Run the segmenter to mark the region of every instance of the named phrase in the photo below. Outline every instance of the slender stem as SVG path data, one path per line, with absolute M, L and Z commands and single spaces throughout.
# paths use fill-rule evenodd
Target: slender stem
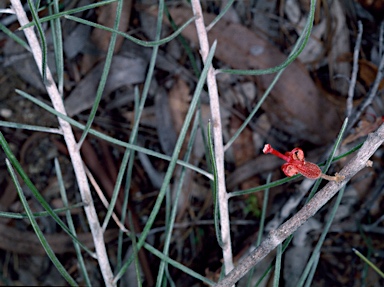
M 227 274 L 234 268 L 230 232 L 230 228 L 228 202 L 229 197 L 226 189 L 225 180 L 224 155 L 222 129 L 219 100 L 218 92 L 214 69 L 211 65 L 207 75 L 207 83 L 210 100 L 210 105 L 213 127 L 214 150 L 216 163 L 218 183 L 217 181 L 219 204 L 221 232 L 223 245 L 222 248 L 224 264 L 225 274 Z M 209 51 L 209 45 L 207 31 L 204 22 L 201 6 L 199 0 L 192 0 L 191 3 L 195 17 L 197 17 L 195 23 L 203 60 L 205 62 Z
M 360 48 L 362 39 L 363 29 L 362 22 L 358 20 L 358 34 L 357 39 L 355 45 L 353 57 L 353 67 L 350 84 L 349 86 L 347 104 L 347 117 L 349 117 L 352 115 L 353 107 L 353 101 L 356 82 L 358 71 L 358 61 Z
M 79 188 L 82 200 L 85 204 L 84 209 L 87 217 L 94 242 L 99 266 L 106 286 L 110 287 L 117 286 L 112 282 L 113 278 L 113 275 L 105 245 L 102 228 L 101 229 L 97 214 L 84 168 L 82 159 L 80 153 L 77 148 L 77 144 L 73 132 L 69 123 L 60 118 L 57 119 L 59 123 L 67 146 Z M 46 89 L 53 105 L 57 111 L 65 115 L 66 113 L 62 98 L 55 83 L 49 67 L 46 67 Z M 23 29 L 24 32 L 41 75 L 43 74 L 42 59 L 42 50 L 33 27 Z M 11 0 L 11 4 L 21 26 L 23 26 L 29 23 L 29 21 L 21 3 L 20 0 Z
M 345 177 L 340 175 L 337 173 L 336 172 L 335 176 L 331 176 L 323 173 L 321 173 L 320 177 L 329 181 L 333 181 L 340 182 L 345 179 Z

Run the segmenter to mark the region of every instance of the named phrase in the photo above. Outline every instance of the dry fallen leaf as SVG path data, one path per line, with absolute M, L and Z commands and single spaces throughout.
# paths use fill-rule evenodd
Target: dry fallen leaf
M 370 87 L 374 82 L 376 78 L 377 72 L 378 74 L 378 69 L 376 65 L 369 61 L 364 59 L 360 59 L 359 62 L 359 76 L 362 81 L 365 85 L 366 87 Z M 380 82 L 378 90 L 379 89 L 380 90 L 384 89 L 384 80 L 383 78 Z
M 146 64 L 144 60 L 138 57 L 132 58 L 119 55 L 113 57 L 108 78 L 106 84 L 103 95 L 108 94 L 120 87 L 133 84 L 140 83 L 144 80 L 146 69 Z M 104 65 L 104 62 L 97 65 L 85 78 L 81 80 L 65 101 L 65 105 L 68 115 L 72 116 L 92 107 L 96 94 L 97 89 L 101 76 Z
M 186 82 L 180 78 L 178 78 L 173 86 L 169 92 L 169 100 L 170 110 L 175 127 L 175 130 L 179 133 L 184 122 L 186 115 L 188 111 L 191 98 L 190 95 L 190 90 Z
M 91 27 L 87 25 L 78 24 L 65 38 L 65 41 L 63 41 L 63 46 L 66 58 L 71 59 L 75 58 L 79 53 L 83 52 L 84 48 L 88 42 L 91 29 Z
M 104 5 L 97 9 L 98 18 L 97 19 L 97 23 L 113 29 L 118 2 L 113 2 L 108 5 Z M 103 51 L 107 51 L 111 37 L 111 33 L 101 29 L 94 29 L 92 33 L 91 37 L 94 43 Z M 130 16 L 131 14 L 132 0 L 124 0 L 121 16 L 119 24 L 119 31 L 126 32 L 129 27 Z M 124 38 L 119 35 L 116 40 L 115 48 L 114 50 L 115 52 L 119 51 L 123 42 Z
M 253 140 L 253 131 L 247 127 L 239 136 L 236 141 L 232 145 L 232 151 L 234 159 L 235 166 L 241 166 L 248 162 L 256 158 L 257 153 L 254 147 Z M 240 187 L 243 190 L 251 188 L 260 184 L 259 177 L 253 176 L 241 182 Z M 236 132 L 243 122 L 236 116 L 232 115 L 230 122 L 230 131 L 232 135 Z M 257 193 L 256 195 L 260 202 L 262 202 L 262 193 Z
M 358 0 L 355 2 L 359 2 L 363 7 L 372 12 L 375 14 L 383 16 L 382 15 L 384 14 L 382 14 L 384 10 L 384 0 Z
M 358 124 L 353 133 L 346 137 L 341 145 L 345 145 L 354 141 L 362 137 L 366 136 L 370 133 L 376 130 L 383 122 L 383 117 L 379 117 L 373 122 L 371 122 L 366 119 L 362 119 Z
M 168 96 L 164 88 L 158 87 L 155 97 L 155 104 L 156 126 L 157 132 L 162 149 L 166 155 L 172 155 L 177 140 L 178 134 L 175 129 L 173 122 L 172 117 L 170 110 L 170 105 Z
M 304 66 L 295 60 L 285 71 L 262 107 L 267 113 L 273 125 L 283 131 L 298 139 L 306 140 L 318 144 L 327 143 L 335 137 L 341 125 L 337 107 L 330 103 L 325 96 L 320 93 Z M 273 67 L 283 62 L 287 57 L 269 42 L 243 26 L 238 24 L 219 21 L 208 34 L 211 43 L 216 39 L 218 43 L 215 56 L 224 63 L 236 69 L 263 69 Z M 179 25 L 192 17 L 192 13 L 189 9 L 181 8 L 170 9 L 173 19 Z M 275 75 L 262 75 L 255 78 L 259 88 L 263 90 L 269 86 Z M 182 33 L 196 46 L 198 43 L 196 31 L 194 25 L 189 25 Z M 213 20 L 216 15 L 208 14 L 203 14 L 207 25 Z

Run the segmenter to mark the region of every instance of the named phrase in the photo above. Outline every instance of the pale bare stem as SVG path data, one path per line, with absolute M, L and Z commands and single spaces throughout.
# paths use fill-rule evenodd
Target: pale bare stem
M 365 99 L 359 106 L 353 114 L 350 119 L 349 122 L 347 129 L 348 130 L 352 127 L 353 127 L 367 107 L 371 104 L 373 100 L 376 96 L 382 80 L 384 76 L 384 54 L 383 54 L 379 56 L 381 57 L 376 77 L 374 82 L 367 95 Z M 380 32 L 383 33 L 383 31 Z
M 321 173 L 320 177 L 329 181 L 333 181 L 340 182 L 344 180 L 345 178 L 346 177 L 342 176 L 338 173 L 335 174 L 335 176 L 331 176 L 323 173 Z
M 103 192 L 93 175 L 85 165 L 85 170 L 90 182 L 100 199 L 106 209 L 108 209 L 109 205 L 109 203 Z M 119 219 L 117 215 L 116 215 L 114 211 L 112 214 L 112 217 L 115 222 L 120 229 L 120 230 L 124 232 L 128 232 L 124 225 Z
M 249 270 L 255 266 L 273 250 L 292 234 L 330 200 L 335 196 L 335 195 L 357 172 L 366 167 L 368 160 L 384 142 L 384 123 L 375 133 L 371 133 L 363 145 L 352 160 L 340 171 L 340 176 L 344 177 L 344 181 L 340 183 L 335 181 L 331 181 L 314 196 L 308 203 L 286 222 L 281 225 L 275 230 L 271 231 L 265 240 L 253 251 L 246 257 L 227 275 L 215 286 L 218 287 L 227 287 L 232 286 L 246 274 Z
M 222 127 L 220 113 L 220 109 L 218 92 L 214 68 L 210 66 L 207 77 L 207 82 L 210 100 L 210 105 L 213 127 L 214 149 L 217 170 L 218 178 L 218 187 L 219 207 L 220 215 L 221 235 L 223 243 L 223 255 L 225 271 L 225 274 L 229 273 L 233 268 L 233 260 L 230 233 L 230 228 L 228 204 L 228 196 L 225 183 L 224 162 L 224 155 L 222 131 Z M 197 18 L 195 21 L 199 42 L 201 50 L 200 50 L 203 60 L 205 61 L 208 55 L 209 49 L 209 45 L 207 33 L 199 0 L 192 0 L 191 2 L 194 14 Z
M 347 105 L 347 117 L 349 117 L 352 115 L 353 105 L 354 92 L 356 84 L 356 80 L 358 71 L 358 62 L 359 54 L 361 43 L 363 31 L 363 29 L 361 21 L 358 21 L 358 34 L 354 50 L 353 61 L 353 69 L 350 82 L 348 94 Z
M 116 286 L 112 283 L 113 279 L 113 275 L 106 251 L 103 235 L 94 205 L 87 179 L 80 154 L 76 147 L 76 141 L 70 125 L 65 121 L 60 118 L 58 118 L 72 163 L 76 177 L 82 199 L 85 204 L 84 208 L 90 227 L 94 241 L 97 258 L 101 271 L 106 286 Z M 62 99 L 53 78 L 49 68 L 47 66 L 46 74 L 47 78 L 46 89 L 54 107 L 59 113 L 66 114 Z M 42 51 L 33 27 L 30 27 L 23 30 L 30 46 L 33 56 L 41 74 L 42 74 Z M 28 24 L 29 22 L 22 5 L 19 0 L 11 0 L 12 7 L 16 15 L 21 26 Z

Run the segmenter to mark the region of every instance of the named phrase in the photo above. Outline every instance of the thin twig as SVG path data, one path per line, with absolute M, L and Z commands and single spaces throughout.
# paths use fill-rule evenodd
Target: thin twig
M 211 66 L 208 72 L 207 78 L 207 82 L 210 100 L 210 105 L 213 127 L 214 151 L 218 177 L 218 192 L 220 216 L 221 235 L 223 244 L 223 254 L 225 274 L 228 274 L 233 268 L 233 260 L 231 242 L 228 203 L 228 195 L 226 191 L 224 163 L 224 155 L 222 129 L 219 100 L 218 92 L 214 68 Z M 206 28 L 204 22 L 202 10 L 200 5 L 200 1 L 196 0 L 191 1 L 193 11 L 196 18 L 195 23 L 202 55 L 203 61 L 205 61 L 208 55 L 209 49 L 209 43 Z
M 292 234 L 332 198 L 357 172 L 366 167 L 366 165 L 370 158 L 374 153 L 384 142 L 384 123 L 375 133 L 371 133 L 354 158 L 341 170 L 340 175 L 345 176 L 345 180 L 340 183 L 334 182 L 330 182 L 322 189 L 300 210 L 292 217 L 277 229 L 270 232 L 267 238 L 253 251 L 243 260 L 222 280 L 215 286 L 220 287 L 225 287 L 232 286 L 246 274 L 250 269 L 256 265 L 268 254 Z
M 73 132 L 69 123 L 58 117 L 59 124 L 62 130 L 63 134 L 68 150 L 76 177 L 82 199 L 85 204 L 84 209 L 88 220 L 95 245 L 95 247 L 97 258 L 101 271 L 106 286 L 116 286 L 112 283 L 113 279 L 113 274 L 109 262 L 102 231 L 94 205 L 80 153 L 77 148 L 76 141 Z M 59 112 L 66 115 L 66 113 L 62 99 L 55 83 L 50 69 L 47 66 L 46 75 L 47 83 L 46 81 L 45 86 L 54 108 Z M 33 27 L 30 27 L 23 30 L 27 39 L 40 73 L 42 76 L 42 50 Z M 29 23 L 29 21 L 19 0 L 11 0 L 12 7 L 16 15 L 21 26 L 23 26 Z
M 347 128 L 347 130 L 354 126 L 354 125 L 361 115 L 365 110 L 372 102 L 374 98 L 377 94 L 379 86 L 383 78 L 384 74 L 384 54 L 383 54 L 379 56 L 381 57 L 379 65 L 377 74 L 374 82 L 366 98 L 357 109 L 355 113 L 351 116 L 349 124 Z
M 108 200 L 105 196 L 101 188 L 97 182 L 91 171 L 84 165 L 85 167 L 86 173 L 89 179 L 89 180 L 96 192 L 105 208 L 107 209 L 109 208 L 109 204 Z M 114 211 L 112 214 L 112 217 L 116 224 L 122 232 L 128 232 L 128 228 L 127 230 L 124 225 L 119 219 L 115 213 Z
M 356 82 L 358 71 L 358 62 L 359 54 L 361 43 L 363 31 L 363 29 L 361 21 L 358 21 L 358 33 L 355 45 L 353 57 L 353 68 L 350 83 L 348 92 L 347 107 L 347 117 L 350 117 L 352 113 L 353 107 L 354 89 L 355 91 Z
M 384 43 L 384 39 L 383 41 L 384 35 L 384 22 L 381 22 L 380 28 L 379 43 L 379 56 L 382 57 L 380 56 L 384 55 L 384 47 L 383 49 Z

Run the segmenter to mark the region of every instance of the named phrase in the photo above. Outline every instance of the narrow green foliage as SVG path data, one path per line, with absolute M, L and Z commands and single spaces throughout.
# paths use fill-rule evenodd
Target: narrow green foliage
M 37 9 L 31 0 L 27 0 L 31 13 L 32 17 L 36 25 L 37 30 L 40 38 L 42 51 L 42 64 L 41 62 L 42 75 L 43 81 L 46 82 L 46 78 L 47 58 L 47 45 L 46 40 L 42 26 L 40 20 L 38 16 Z
M 312 282 L 318 265 L 320 257 L 320 253 L 317 253 L 317 256 L 315 256 L 313 261 L 311 270 L 307 278 L 306 284 L 303 286 L 307 287 L 311 287 L 312 286 Z
M 319 256 L 320 250 L 324 243 L 327 234 L 335 217 L 337 211 L 342 199 L 344 193 L 345 187 L 345 185 L 339 192 L 336 200 L 332 208 L 326 223 L 323 229 L 318 242 L 317 243 L 307 264 L 306 267 L 303 272 L 302 276 L 301 276 L 297 285 L 299 287 L 303 286 L 308 277 L 312 267 L 318 262 L 318 258 L 317 257 Z
M 149 217 L 141 235 L 138 242 L 138 248 L 141 248 L 155 219 L 160 208 L 174 170 L 178 156 L 184 140 L 196 107 L 204 84 L 206 80 L 207 74 L 211 64 L 216 47 L 216 42 L 214 42 L 209 53 L 203 70 L 201 76 L 199 80 L 188 111 L 177 141 L 175 147 L 174 152 L 165 176 L 164 181 L 152 211 Z M 124 265 L 115 278 L 115 282 L 121 277 L 133 260 L 132 255 Z
M 130 193 L 129 192 L 131 187 L 133 167 L 134 167 L 135 151 L 133 150 L 129 158 L 126 176 L 126 180 L 124 190 L 124 198 L 122 208 L 121 218 L 120 220 L 123 225 L 126 221 L 129 198 Z M 118 244 L 117 257 L 117 269 L 120 269 L 122 265 L 123 249 L 123 241 L 125 233 L 121 230 L 119 230 Z M 139 92 L 137 86 L 135 89 L 135 111 L 139 110 Z M 139 113 L 135 112 L 135 122 L 139 120 Z M 132 139 L 134 134 L 137 134 L 137 130 L 133 129 L 131 135 Z M 134 140 L 131 144 L 135 144 Z
M 266 216 L 268 204 L 269 194 L 269 188 L 266 188 L 264 193 L 263 200 L 262 210 L 261 214 L 260 223 L 257 240 L 256 244 L 257 246 L 260 245 L 264 231 Z M 270 182 L 272 174 L 270 173 L 267 178 L 267 184 Z
M 187 42 L 185 38 L 180 33 L 177 38 L 180 42 L 187 55 L 192 66 L 192 68 L 196 77 L 200 77 L 200 72 L 197 65 L 197 61 L 190 46 Z M 168 19 L 172 28 L 175 32 L 181 29 L 177 26 L 170 13 L 167 6 L 165 6 L 165 12 Z
M 9 160 L 7 158 L 6 162 L 8 170 L 14 183 L 18 193 L 21 202 L 24 208 L 34 230 L 37 236 L 48 256 L 57 269 L 66 281 L 72 286 L 77 286 L 76 282 L 68 273 L 60 262 L 51 248 L 47 240 L 42 232 L 39 227 L 28 204 L 27 200 L 24 195 L 22 189 L 12 166 Z
M 50 15 L 46 17 L 39 19 L 40 23 L 42 23 L 56 19 L 66 15 L 74 14 L 88 10 L 92 9 L 109 4 L 117 1 L 119 0 L 105 0 L 107 1 L 103 1 L 95 3 L 65 11 L 56 13 L 54 15 Z M 35 21 L 31 21 L 30 23 L 19 28 L 21 30 L 34 26 L 36 24 Z
M 61 130 L 54 128 L 43 127 L 34 125 L 30 125 L 17 123 L 4 121 L 0 121 L 0 126 L 12 128 L 29 130 L 34 131 L 44 132 L 56 134 L 62 134 Z
M 56 69 L 58 88 L 59 91 L 61 96 L 63 97 L 64 75 L 64 62 L 63 49 L 62 34 L 62 30 L 61 26 L 60 19 L 53 19 L 51 22 L 54 50 L 55 59 L 56 65 Z M 57 13 L 59 13 L 59 5 L 58 0 L 54 0 L 53 3 L 53 12 L 51 6 L 49 6 L 49 8 L 50 14 Z
M 31 191 L 34 196 L 42 206 L 57 223 L 57 224 L 61 226 L 66 233 L 71 236 L 72 239 L 78 242 L 81 247 L 93 256 L 93 253 L 73 235 L 69 229 L 53 210 L 42 196 L 38 191 L 34 184 L 31 181 L 12 152 L 6 140 L 0 131 L 0 143 L 8 159 Z
M 214 206 L 214 219 L 216 236 L 218 243 L 218 244 L 222 249 L 223 247 L 223 243 L 221 235 L 220 226 L 220 216 L 218 190 L 218 184 L 217 186 L 218 179 L 216 163 L 214 152 L 213 140 L 212 133 L 212 126 L 210 121 L 208 124 L 208 143 L 209 159 L 212 171 L 213 176 L 214 174 L 214 179 L 212 183 L 212 195 Z
M 209 286 L 213 286 L 217 283 L 213 281 L 190 269 L 187 267 L 172 259 L 167 256 L 164 256 L 162 252 L 159 251 L 150 245 L 146 243 L 144 243 L 143 247 L 162 260 L 187 274 L 196 279 L 201 281 Z
M 243 131 L 255 115 L 270 93 L 273 88 L 280 78 L 282 73 L 284 72 L 285 68 L 284 68 L 279 71 L 258 102 L 252 110 L 252 111 L 242 124 L 234 134 L 231 139 L 227 142 L 224 148 L 226 150 L 228 149 L 239 136 Z
M 172 237 L 173 228 L 175 223 L 178 207 L 179 199 L 181 194 L 184 181 L 186 174 L 186 169 L 182 168 L 179 178 L 173 205 L 168 221 L 166 225 L 167 227 L 165 233 L 165 237 L 163 251 L 163 256 L 168 256 L 169 249 Z M 193 146 L 197 132 L 200 115 L 200 111 L 197 111 L 191 133 L 186 152 L 184 157 L 184 161 L 188 162 L 190 158 L 193 148 Z M 166 261 L 162 260 L 158 269 L 158 274 L 157 279 L 156 286 L 160 286 L 161 282 L 165 281 L 163 274 L 167 269 L 167 265 Z
M 133 144 L 127 143 L 122 141 L 106 135 L 102 133 L 92 129 L 90 129 L 89 133 L 97 137 L 113 144 L 127 148 L 153 156 L 163 160 L 170 161 L 171 157 L 149 149 L 143 148 Z M 54 109 L 48 105 L 34 97 L 20 90 L 16 90 L 16 94 L 17 93 L 27 99 L 41 107 L 51 113 L 61 118 L 77 128 L 84 130 L 85 126 L 65 115 L 58 112 Z M 201 174 L 210 179 L 212 178 L 212 175 L 205 171 L 195 166 L 184 162 L 178 159 L 177 163 Z
M 135 123 L 136 128 L 138 126 L 140 117 L 148 94 L 153 72 L 155 67 L 155 64 L 158 52 L 158 46 L 155 46 L 153 49 L 151 58 L 146 79 L 144 85 L 142 96 L 142 100 L 139 107 L 137 118 L 138 119 Z M 137 250 L 140 250 L 146 238 L 156 216 L 159 210 L 166 191 L 168 188 L 167 184 L 165 183 L 160 191 L 158 198 L 148 220 L 140 237 L 137 246 Z M 164 9 L 164 1 L 160 1 L 159 6 L 155 38 L 156 40 L 160 39 L 160 36 L 162 28 L 162 21 Z M 131 255 L 127 261 L 122 267 L 119 271 L 114 280 L 115 284 L 125 272 L 130 264 L 131 264 L 134 257 Z M 134 141 L 136 135 L 130 137 L 130 141 Z M 170 166 L 174 160 L 172 157 Z
M 219 15 L 217 15 L 213 21 L 207 26 L 207 30 L 210 30 L 215 24 L 219 22 L 232 6 L 235 1 L 236 0 L 229 0 L 226 4 L 224 8 L 220 11 Z
M 113 213 L 116 202 L 120 191 L 121 185 L 130 157 L 130 150 L 126 149 L 121 163 L 120 166 L 118 174 L 111 199 L 109 203 L 108 210 L 106 215 L 102 226 L 103 230 L 106 230 L 108 224 L 111 217 Z
M 310 36 L 311 31 L 313 26 L 313 22 L 315 10 L 315 6 L 316 0 L 311 0 L 310 13 L 303 33 L 301 34 L 292 51 L 285 62 L 280 65 L 279 66 L 263 70 L 220 70 L 221 72 L 234 74 L 249 75 L 257 75 L 268 74 L 278 72 L 277 74 L 260 99 L 249 115 L 244 122 L 227 143 L 223 149 L 227 150 L 246 127 L 259 109 L 277 82 L 280 78 L 286 67 L 296 59 L 300 54 L 304 48 Z
M 132 218 L 130 211 L 128 214 L 129 224 L 131 232 L 130 237 L 132 241 L 132 247 L 134 260 L 135 264 L 135 268 L 137 280 L 137 286 L 141 287 L 142 285 L 142 283 L 140 277 L 140 269 L 138 255 L 139 249 L 137 248 L 137 244 L 136 235 Z
M 256 244 L 256 246 L 259 246 L 262 240 L 263 235 L 264 231 L 266 215 L 267 211 L 269 195 L 269 188 L 266 188 L 264 193 L 262 210 L 261 213 L 260 223 L 258 233 Z M 247 287 L 251 286 L 251 282 L 255 268 L 254 266 L 248 273 Z M 271 173 L 270 173 L 267 178 L 267 179 L 266 183 L 269 184 L 271 179 Z M 267 270 L 265 273 L 265 275 L 270 272 Z
M 12 219 L 21 219 L 28 218 L 27 214 L 23 213 L 19 213 L 9 212 L 0 211 L 0 217 L 2 217 Z M 78 203 L 71 206 L 65 207 L 63 208 L 53 209 L 54 212 L 58 214 L 61 213 L 72 210 L 73 209 L 77 209 L 82 207 L 85 205 L 82 203 Z M 49 213 L 46 211 L 42 211 L 44 212 L 34 212 L 33 215 L 36 218 L 41 217 L 45 217 L 49 216 Z
M 348 123 L 348 118 L 346 118 L 341 128 L 337 138 L 330 154 L 325 165 L 325 166 L 322 171 L 323 171 L 324 174 L 327 171 L 331 164 L 333 160 L 335 154 L 338 148 L 341 143 L 344 133 Z M 319 187 L 322 180 L 321 181 L 321 178 L 317 180 L 310 193 L 307 199 L 307 202 L 312 198 L 317 191 Z
M 97 90 L 95 99 L 83 133 L 80 139 L 78 144 L 78 148 L 80 148 L 88 133 L 90 129 L 96 115 L 97 110 L 99 106 L 110 70 L 114 51 L 117 37 L 117 33 L 112 33 L 106 57 L 102 74 Z M 122 11 L 123 1 L 119 0 L 116 12 L 114 24 L 114 30 L 118 30 L 119 25 Z
M 169 36 L 164 38 L 164 39 L 153 41 L 144 41 L 131 36 L 128 34 L 108 27 L 86 20 L 73 16 L 68 15 L 64 17 L 66 18 L 95 28 L 101 29 L 112 33 L 115 33 L 141 46 L 146 47 L 159 47 L 159 46 L 169 42 L 178 36 L 185 28 L 187 26 L 192 23 L 195 19 L 194 17 L 190 19 L 184 24 L 175 32 Z
M 27 42 L 26 42 L 14 33 L 1 23 L 0 24 L 0 30 L 2 31 L 13 40 L 16 42 L 28 51 L 30 52 L 31 51 L 30 47 L 29 47 Z
M 213 197 L 213 212 L 216 237 L 219 247 L 223 246 L 219 221 L 220 217 L 217 187 L 218 178 L 210 122 L 208 126 L 208 137 L 204 136 L 207 160 L 210 164 L 208 172 L 189 163 L 201 117 L 200 111 L 196 111 L 200 105 L 200 96 L 206 83 L 207 73 L 212 63 L 217 43 L 213 43 L 203 70 L 199 71 L 198 64 L 193 51 L 181 34 L 184 29 L 194 21 L 196 17 L 191 18 L 178 28 L 168 11 L 164 0 L 159 0 L 155 37 L 154 41 L 144 41 L 118 30 L 121 17 L 124 0 L 107 0 L 59 12 L 67 3 L 60 4 L 59 0 L 51 0 L 42 8 L 50 10 L 48 16 L 39 19 L 38 13 L 41 0 L 27 0 L 33 21 L 19 29 L 34 27 L 38 32 L 42 49 L 42 75 L 46 86 L 47 60 L 47 45 L 42 24 L 48 21 L 52 31 L 58 88 L 62 96 L 64 88 L 64 60 L 61 21 L 72 21 L 112 33 L 104 67 L 92 109 L 85 125 L 78 122 L 56 111 L 42 101 L 20 90 L 15 92 L 83 131 L 77 148 L 80 148 L 88 133 L 108 142 L 124 148 L 124 153 L 107 212 L 102 227 L 106 231 L 114 210 L 125 176 L 123 209 L 120 220 L 123 224 L 128 223 L 131 231 L 120 230 L 117 245 L 113 284 L 117 284 L 130 265 L 134 262 L 138 286 L 142 286 L 139 267 L 138 253 L 142 246 L 160 259 L 156 283 L 156 287 L 175 285 L 168 270 L 170 265 L 211 287 L 216 283 L 170 258 L 169 254 L 179 201 L 188 168 L 203 175 L 210 180 Z M 188 57 L 198 81 L 186 116 L 172 155 L 168 156 L 137 145 L 138 133 L 141 119 L 153 79 L 160 45 L 166 44 L 177 37 Z M 110 70 L 116 41 L 118 35 L 140 46 L 153 48 L 144 84 L 140 96 L 138 87 L 135 87 L 135 117 L 129 142 L 120 141 L 97 131 L 92 128 Z M 56 257 L 36 222 L 38 216 L 51 216 L 63 230 L 71 236 L 77 256 L 78 264 L 86 285 L 92 286 L 80 247 L 94 257 L 95 253 L 86 248 L 78 239 L 70 210 L 84 204 L 69 205 L 59 164 L 55 158 L 56 172 L 64 208 L 53 210 L 35 187 L 11 151 L 4 137 L 0 131 L 0 143 L 7 157 L 6 164 L 27 214 L 0 212 L 0 217 L 13 218 L 28 218 L 48 256 L 61 274 L 71 286 L 77 286 L 76 282 L 68 273 Z M 131 183 L 134 166 L 135 152 L 140 152 L 170 162 L 156 200 L 142 232 L 138 236 L 135 232 L 130 212 L 127 214 Z M 313 26 L 316 4 L 316 0 L 311 0 L 309 14 L 303 31 L 286 60 L 277 66 L 261 70 L 245 70 L 223 69 L 214 72 L 241 75 L 262 75 L 276 73 L 273 80 L 242 125 L 227 143 L 224 149 L 227 150 L 239 136 L 259 110 L 284 71 L 300 54 L 307 45 Z M 248 206 L 260 218 L 260 222 L 256 246 L 260 245 L 264 231 L 270 188 L 298 179 L 299 175 L 271 182 L 269 174 L 266 184 L 245 190 L 228 193 L 228 199 L 236 196 L 252 194 L 247 200 Z M 335 204 L 318 242 L 297 286 L 310 286 L 319 260 L 320 249 L 323 244 L 343 195 L 344 188 L 339 193 Z M 86 11 L 118 1 L 113 29 L 73 15 Z M 159 251 L 147 243 L 147 238 L 160 211 L 164 206 L 164 197 L 166 213 L 163 250 Z M 292 240 L 291 235 L 284 243 L 278 246 L 276 261 L 267 268 L 256 286 L 275 268 L 274 286 L 279 286 L 282 256 Z M 338 157 L 334 157 L 347 127 L 348 120 L 346 118 L 323 169 L 324 174 L 328 169 L 330 164 L 359 149 L 360 145 Z M 38 213 L 32 213 L 20 186 L 15 170 L 46 211 Z M 0 121 L 0 126 L 44 132 L 62 134 L 60 129 Z M 31 50 L 26 42 L 0 23 L 0 30 L 26 49 Z M 164 12 L 168 18 L 174 31 L 171 35 L 161 39 L 163 17 Z M 216 18 L 207 26 L 208 31 L 228 12 L 235 0 L 229 0 Z M 128 234 L 132 242 L 132 253 L 124 263 L 123 259 L 124 253 L 123 242 Z M 179 161 L 180 151 L 187 137 L 187 133 L 192 122 L 193 126 L 184 158 Z M 262 210 L 253 208 L 259 204 L 253 193 L 265 190 Z M 193 240 L 201 242 L 204 240 L 204 230 L 198 226 Z M 364 260 L 384 278 L 384 274 L 358 251 L 354 250 Z M 68 226 L 58 217 L 58 212 L 65 212 Z M 321 179 L 313 186 L 309 199 L 319 188 Z M 249 271 L 248 287 L 254 270 Z M 203 134 L 204 130 L 200 121 L 200 129 Z M 176 165 L 181 165 L 180 169 L 176 170 Z M 225 276 L 223 266 L 221 275 Z M 174 178 L 174 185 L 169 184 Z
M 301 53 L 304 49 L 309 39 L 310 35 L 312 31 L 314 18 L 315 14 L 316 4 L 316 0 L 311 0 L 309 15 L 303 33 L 301 34 L 288 58 L 281 64 L 275 67 L 259 70 L 243 70 L 223 69 L 219 72 L 240 75 L 261 75 L 274 73 L 283 70 L 295 60 Z
M 138 109 L 135 110 L 135 121 L 130 138 L 130 145 L 136 141 L 140 120 L 149 91 L 150 86 L 156 62 L 159 47 L 155 46 L 153 49 L 152 54 L 143 89 Z M 107 225 L 109 220 L 113 209 L 117 199 L 118 191 L 118 186 L 121 181 L 120 175 L 122 176 L 124 172 L 127 163 L 130 156 L 130 150 L 127 149 L 124 155 L 122 164 L 119 173 L 117 182 L 115 185 L 115 187 L 110 204 L 108 212 L 103 224 L 104 229 Z M 164 4 L 161 0 L 159 8 L 157 25 L 156 30 L 156 40 L 160 39 L 162 23 L 161 22 Z M 139 249 L 142 247 L 139 243 Z M 124 162 L 124 170 L 122 170 L 123 166 Z
M 273 285 L 274 287 L 278 287 L 279 285 L 280 275 L 281 271 L 282 251 L 282 244 L 279 244 L 277 247 L 277 251 L 275 267 L 274 278 Z
M 76 253 L 79 266 L 85 282 L 87 286 L 91 286 L 91 284 L 85 264 L 81 251 L 79 244 L 75 241 L 73 241 L 74 246 Z M 67 193 L 65 189 L 64 182 L 62 175 L 61 169 L 57 158 L 55 158 L 55 168 L 59 185 L 61 197 L 64 205 L 66 207 L 68 207 L 68 202 Z M 74 235 L 75 236 L 77 236 L 76 231 L 76 229 L 73 222 L 72 216 L 69 210 L 67 210 L 66 215 L 67 220 L 69 228 Z
M 353 247 L 353 252 L 361 259 L 369 265 L 376 273 L 380 275 L 380 277 L 384 278 L 384 272 L 383 272 L 371 261 L 356 249 L 354 248 Z

